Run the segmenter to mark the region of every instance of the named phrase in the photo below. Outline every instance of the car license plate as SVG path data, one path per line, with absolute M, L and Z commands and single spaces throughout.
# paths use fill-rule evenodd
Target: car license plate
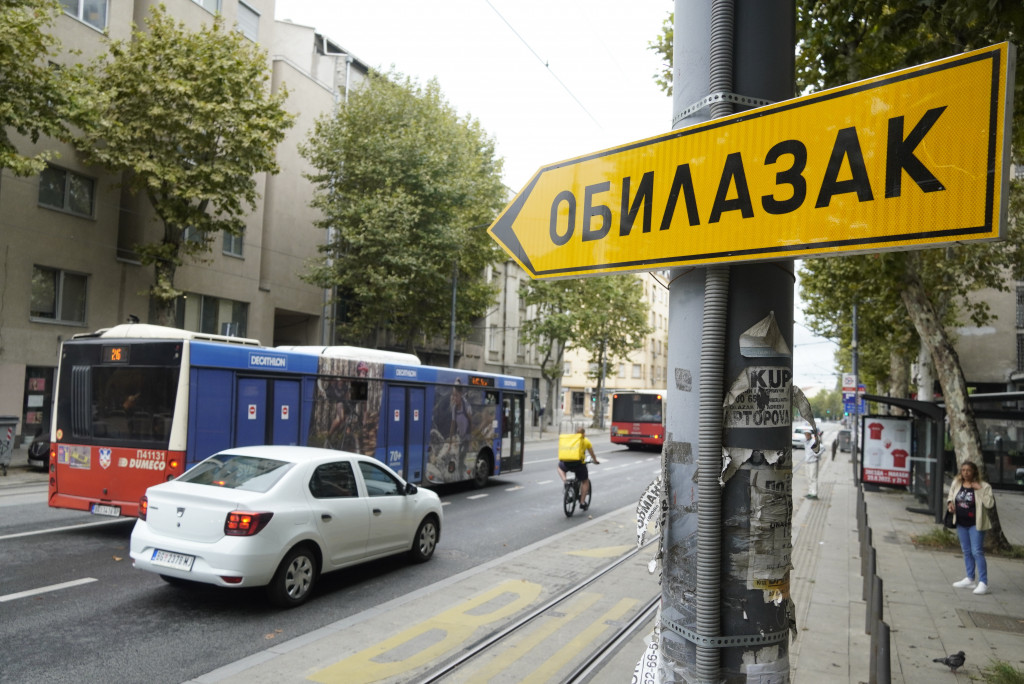
M 120 507 L 100 504 L 91 504 L 91 514 L 116 517 L 121 515 Z
M 155 549 L 150 560 L 155 565 L 181 570 L 187 572 L 191 571 L 195 558 L 194 556 L 176 553 L 163 550 Z

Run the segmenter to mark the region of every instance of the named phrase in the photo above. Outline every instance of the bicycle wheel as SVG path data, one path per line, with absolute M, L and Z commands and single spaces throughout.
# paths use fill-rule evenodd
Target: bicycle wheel
M 568 481 L 567 480 L 564 486 L 563 501 L 563 507 L 566 517 L 570 517 L 573 515 L 576 505 L 576 495 L 575 488 L 572 482 Z

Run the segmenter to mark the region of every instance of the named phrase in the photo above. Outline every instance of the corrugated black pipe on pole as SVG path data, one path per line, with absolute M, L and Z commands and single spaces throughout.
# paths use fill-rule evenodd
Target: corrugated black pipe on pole
M 776 525 L 791 525 L 792 493 L 791 429 L 793 266 L 791 260 L 765 264 L 673 270 L 670 291 L 670 358 L 676 381 L 669 393 L 669 405 L 683 413 L 697 409 L 696 426 L 692 414 L 670 416 L 664 461 L 669 520 L 665 543 L 665 583 L 663 609 L 662 656 L 664 681 L 747 682 L 752 672 L 780 681 L 788 681 L 788 629 L 792 615 L 788 587 L 791 550 L 787 534 L 775 536 L 767 555 L 765 515 Z M 675 0 L 674 127 L 688 126 L 731 113 L 737 98 L 778 101 L 793 97 L 795 26 L 794 0 L 712 0 Z M 776 409 L 771 425 L 745 426 L 724 421 L 727 388 L 754 379 L 769 379 Z M 726 154 L 741 153 L 744 163 L 762 164 L 766 150 L 722 149 L 722 165 Z M 741 462 L 722 487 L 723 450 Z M 699 312 L 702 329 L 699 353 L 693 354 L 693 320 Z M 702 306 L 682 299 L 701 296 Z M 699 389 L 699 402 L 693 402 L 692 389 Z M 707 98 L 705 109 L 693 106 Z M 697 441 L 696 460 L 691 448 Z

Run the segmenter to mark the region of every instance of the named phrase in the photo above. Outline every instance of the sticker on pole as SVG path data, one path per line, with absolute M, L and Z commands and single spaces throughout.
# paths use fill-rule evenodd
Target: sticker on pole
M 741 335 L 739 340 L 741 355 L 747 358 L 765 358 L 765 364 L 746 367 L 734 381 L 725 398 L 724 428 L 773 428 L 791 425 L 792 419 L 791 387 L 792 383 L 791 354 L 772 312 Z M 773 362 L 768 362 L 768 358 L 777 359 Z

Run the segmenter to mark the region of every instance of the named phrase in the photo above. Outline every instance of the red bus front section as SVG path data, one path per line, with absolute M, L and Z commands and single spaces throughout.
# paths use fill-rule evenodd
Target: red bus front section
M 660 423 L 649 423 L 631 422 L 627 423 L 611 422 L 610 439 L 612 443 L 636 447 L 660 448 L 664 441 L 664 426 Z
M 55 443 L 51 448 L 49 471 L 49 506 L 86 511 L 99 515 L 138 517 L 140 499 L 148 487 L 174 478 L 184 472 L 185 455 L 183 451 L 110 447 Z
M 613 393 L 611 405 L 612 411 L 610 438 L 611 443 L 624 445 L 632 449 L 646 448 L 651 449 L 660 449 L 663 445 L 665 436 L 664 417 L 664 391 L 627 390 Z

